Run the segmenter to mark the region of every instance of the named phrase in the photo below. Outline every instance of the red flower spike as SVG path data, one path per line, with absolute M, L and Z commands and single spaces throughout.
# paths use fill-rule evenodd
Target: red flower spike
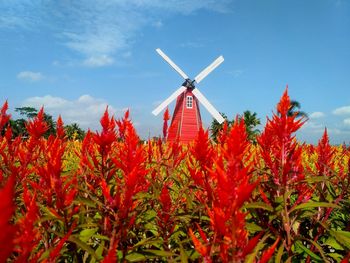
M 206 257 L 208 256 L 208 248 L 199 241 L 193 232 L 192 229 L 189 229 L 189 233 L 192 240 L 194 244 L 196 250 L 200 255 L 201 253 L 201 256 L 205 258 Z
M 113 199 L 112 198 L 110 194 L 110 190 L 105 180 L 102 177 L 101 181 L 100 185 L 101 183 L 102 192 L 104 197 L 107 201 L 107 202 L 111 203 Z
M 0 262 L 6 262 L 6 260 L 13 250 L 14 242 L 13 242 L 15 231 L 15 227 L 12 225 L 10 223 L 15 208 L 13 200 L 14 192 L 14 178 L 12 175 L 9 179 L 5 185 L 0 191 L 0 209 L 1 213 L 0 220 Z
M 10 115 L 6 113 L 8 109 L 8 103 L 6 100 L 2 107 L 0 111 L 0 133 L 2 130 L 8 122 L 11 116 L 12 115 Z M 0 135 L 1 137 L 1 133 Z
M 44 119 L 44 111 L 42 106 L 37 116 L 32 120 L 31 120 L 26 124 L 26 128 L 30 136 L 31 136 L 35 139 L 37 139 L 41 137 L 48 129 L 49 128 L 47 124 Z
M 93 137 L 95 143 L 99 145 L 99 151 L 102 156 L 106 155 L 110 152 L 112 143 L 116 141 L 115 125 L 115 121 L 113 117 L 111 118 L 109 117 L 108 110 L 108 106 L 105 111 L 103 116 L 100 121 L 102 128 L 102 129 L 101 133 L 96 133 Z
M 32 199 L 25 202 L 26 210 L 25 216 L 18 220 L 18 231 L 16 236 L 15 243 L 18 248 L 19 257 L 17 258 L 17 262 L 27 262 L 33 250 L 41 240 L 38 236 L 38 231 L 35 227 L 35 223 L 38 219 L 39 211 L 38 207 L 36 203 L 36 193 L 31 198 L 28 192 L 27 192 L 25 197 L 26 199 L 30 198 Z
M 280 101 L 277 106 L 277 112 L 282 116 L 287 116 L 289 109 L 290 111 L 291 103 L 290 98 L 288 94 L 288 86 L 287 86 L 280 100 Z
M 165 140 L 167 136 L 168 126 L 168 121 L 170 118 L 169 112 L 168 107 L 164 113 L 163 118 L 164 121 L 163 126 L 163 136 L 164 140 Z
M 56 134 L 58 138 L 64 138 L 65 134 L 63 121 L 62 120 L 61 116 L 60 114 L 57 120 L 56 127 Z
M 263 252 L 262 256 L 259 263 L 267 263 L 272 256 L 275 251 L 280 239 L 280 237 L 278 237 L 272 246 Z
M 335 151 L 331 146 L 329 143 L 329 139 L 326 127 L 325 129 L 322 138 L 320 139 L 316 148 L 316 152 L 318 156 L 316 167 L 318 172 L 318 176 L 322 176 L 327 175 L 325 176 L 330 176 L 331 171 L 334 170 L 334 159 Z
M 192 155 L 199 163 L 200 167 L 204 170 L 208 168 L 210 169 L 213 163 L 213 156 L 214 158 L 213 150 L 210 143 L 208 135 L 208 130 L 204 131 L 202 127 L 201 127 L 199 131 L 194 144 L 193 147 L 191 147 L 190 151 Z
M 196 223 L 197 228 L 201 237 L 206 244 L 208 244 L 209 241 L 206 235 L 199 225 L 200 224 Z
M 281 98 L 280 102 L 278 103 L 277 110 L 278 114 L 274 114 L 272 120 L 268 119 L 264 131 L 258 139 L 259 144 L 261 148 L 261 154 L 267 167 L 271 170 L 272 176 L 272 181 L 277 185 L 281 185 L 285 186 L 290 183 L 302 181 L 304 179 L 303 168 L 301 162 L 301 148 L 296 141 L 294 133 L 304 124 L 304 118 L 297 119 L 296 115 L 292 116 L 288 116 L 288 112 L 290 108 L 290 99 L 286 90 Z
M 217 139 L 220 144 L 224 145 L 226 141 L 229 131 L 229 125 L 226 119 L 223 124 L 222 128 L 219 132 L 217 136 Z
M 250 239 L 248 243 L 244 249 L 242 253 L 243 258 L 244 257 L 249 254 L 251 253 L 258 243 L 261 237 L 264 233 L 264 231 L 261 231 L 260 233 L 256 235 L 252 238 Z
M 163 185 L 165 186 L 163 187 L 159 198 L 162 206 L 163 211 L 168 212 L 170 211 L 171 205 L 171 199 L 167 185 Z

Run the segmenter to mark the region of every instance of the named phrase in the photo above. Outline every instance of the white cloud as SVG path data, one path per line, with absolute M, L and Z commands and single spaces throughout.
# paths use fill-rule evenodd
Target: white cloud
M 317 123 L 312 121 L 308 121 L 302 126 L 301 130 L 304 132 L 313 133 L 321 133 L 323 132 L 325 127 L 324 124 Z
M 41 80 L 45 77 L 44 76 L 41 72 L 23 71 L 17 74 L 17 78 L 19 79 L 32 81 L 32 82 Z
M 56 118 L 61 115 L 64 122 L 68 124 L 71 123 L 78 123 L 81 127 L 85 129 L 90 128 L 93 130 L 100 129 L 99 121 L 107 106 L 110 114 L 113 115 L 121 115 L 122 110 L 118 110 L 112 106 L 108 105 L 108 104 L 105 100 L 93 97 L 89 95 L 81 95 L 78 99 L 74 100 L 68 100 L 60 97 L 56 97 L 49 95 L 41 97 L 31 97 L 26 99 L 22 104 L 22 106 L 29 106 L 34 107 L 38 109 L 44 106 L 44 110 Z
M 343 121 L 344 125 L 349 126 L 350 126 L 350 118 L 345 119 Z
M 94 56 L 90 57 L 85 60 L 84 59 L 83 65 L 90 67 L 98 67 L 111 65 L 114 63 L 114 59 L 113 58 L 106 55 L 101 55 L 99 56 Z
M 309 115 L 310 119 L 316 119 L 324 117 L 326 115 L 322 112 L 314 112 Z
M 333 114 L 338 115 L 346 115 L 350 114 L 350 106 L 345 106 L 338 108 L 333 111 Z
M 121 57 L 128 51 L 135 41 L 139 31 L 146 26 L 162 27 L 166 20 L 176 15 L 186 16 L 194 13 L 200 10 L 208 10 L 218 12 L 226 12 L 230 10 L 230 5 L 234 0 L 166 0 L 121 0 L 99 1 L 77 0 L 75 1 L 48 1 L 43 4 L 39 1 L 8 1 L 1 4 L 0 9 L 1 16 L 0 21 L 0 27 L 5 27 L 10 28 L 19 27 L 23 29 L 35 31 L 41 31 L 55 37 L 61 44 L 83 56 L 82 62 L 77 64 L 88 66 L 107 66 L 112 64 L 114 59 Z

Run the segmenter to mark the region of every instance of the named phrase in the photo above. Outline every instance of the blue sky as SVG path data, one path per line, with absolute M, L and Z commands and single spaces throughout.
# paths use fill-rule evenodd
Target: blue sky
M 231 118 L 245 110 L 255 111 L 264 123 L 270 115 L 288 83 L 291 98 L 300 102 L 303 109 L 311 118 L 298 134 L 298 138 L 315 144 L 322 134 L 324 127 L 328 128 L 332 143 L 350 142 L 350 0 L 297 0 L 291 1 L 269 0 L 167 0 L 72 0 L 58 1 L 0 0 L 0 102 L 8 99 L 12 114 L 15 107 L 44 105 L 47 112 L 55 116 L 61 114 L 66 123 L 77 122 L 84 128 L 99 129 L 98 121 L 106 106 L 119 118 L 126 108 L 130 108 L 133 121 L 140 135 L 144 137 L 161 134 L 162 116 L 155 117 L 150 113 L 160 102 L 171 94 L 182 82 L 181 77 L 169 67 L 154 50 L 159 47 L 183 69 L 192 78 L 221 54 L 226 60 L 197 86 L 217 109 Z M 202 118 L 207 127 L 211 121 L 211 117 L 202 107 Z

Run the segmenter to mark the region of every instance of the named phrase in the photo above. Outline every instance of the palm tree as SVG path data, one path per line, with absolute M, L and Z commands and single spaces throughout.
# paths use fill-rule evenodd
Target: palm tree
M 71 123 L 73 124 L 65 125 L 65 130 L 67 138 L 71 140 L 83 140 L 85 136 L 85 131 L 81 129 L 77 123 Z
M 307 118 L 308 117 L 307 113 L 303 112 L 305 111 L 300 111 L 301 108 L 301 104 L 299 102 L 295 100 L 291 100 L 291 105 L 289 110 L 287 114 L 290 117 L 296 115 L 296 117 L 300 118 L 303 117 Z
M 260 132 L 260 130 L 255 128 L 257 127 L 256 126 L 261 124 L 260 120 L 257 116 L 257 113 L 255 112 L 252 113 L 251 111 L 247 110 L 246 110 L 240 118 L 241 120 L 243 117 L 248 137 L 248 139 L 254 143 L 256 142 L 256 137 Z

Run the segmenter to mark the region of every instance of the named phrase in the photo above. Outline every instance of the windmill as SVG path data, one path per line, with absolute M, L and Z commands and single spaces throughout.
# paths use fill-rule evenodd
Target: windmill
M 199 83 L 212 71 L 221 64 L 224 60 L 223 56 L 220 56 L 206 68 L 202 71 L 192 80 L 160 49 L 159 48 L 155 50 L 174 70 L 184 78 L 184 83 L 155 109 L 151 112 L 155 115 L 157 115 L 174 100 L 176 99 L 176 103 L 171 123 L 169 128 L 167 140 L 169 141 L 173 141 L 179 138 L 179 141 L 184 142 L 192 141 L 196 136 L 202 124 L 198 101 L 203 105 L 216 120 L 220 123 L 224 122 L 224 118 L 220 114 L 199 90 L 195 85 Z

